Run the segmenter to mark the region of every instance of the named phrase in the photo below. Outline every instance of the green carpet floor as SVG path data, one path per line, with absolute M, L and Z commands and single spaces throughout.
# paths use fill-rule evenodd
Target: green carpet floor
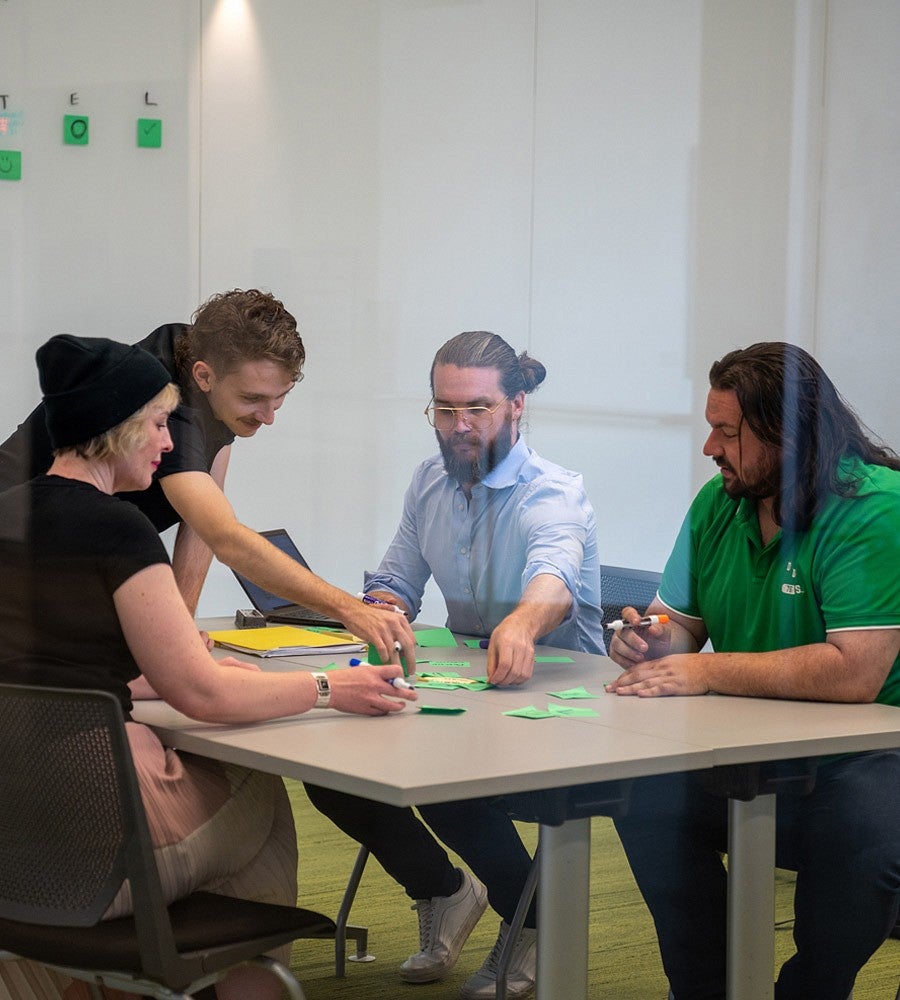
M 452 975 L 442 982 L 414 987 L 400 982 L 396 968 L 417 946 L 417 919 L 408 899 L 370 858 L 351 916 L 351 922 L 369 927 L 369 950 L 377 959 L 369 963 L 348 963 L 346 978 L 334 977 L 333 947 L 329 942 L 299 941 L 294 948 L 292 964 L 309 1000 L 383 1000 L 450 1000 L 457 997 L 460 985 L 480 964 L 495 940 L 500 920 L 489 909 L 472 934 Z M 665 1000 L 668 987 L 659 959 L 651 920 L 633 881 L 610 820 L 599 818 L 592 820 L 592 857 L 589 1000 Z M 335 917 L 358 848 L 310 805 L 300 784 L 287 782 L 294 808 L 299 839 L 299 903 Z M 900 980 L 900 940 L 888 940 L 859 975 L 853 1000 L 893 1000 Z M 777 962 L 782 963 L 792 950 L 790 923 L 793 876 L 778 871 L 776 892 Z M 537 828 L 524 824 L 521 835 L 531 847 L 535 842 Z

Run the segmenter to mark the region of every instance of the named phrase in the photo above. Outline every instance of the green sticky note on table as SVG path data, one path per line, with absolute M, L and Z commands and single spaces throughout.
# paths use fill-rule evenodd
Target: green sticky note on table
M 547 692 L 548 695 L 560 699 L 592 699 L 598 697 L 588 691 L 583 685 L 565 690 L 553 692 Z
M 549 714 L 559 717 L 595 717 L 599 714 L 595 710 L 588 708 L 565 705 L 548 704 L 548 710 Z
M 467 678 L 451 672 L 433 671 L 435 672 L 422 672 L 417 675 L 416 686 L 419 687 L 446 690 L 460 689 L 473 690 L 483 690 L 491 686 L 485 678 Z
M 467 647 L 473 649 L 477 649 L 481 648 L 481 642 L 484 640 L 478 639 L 465 639 L 464 643 Z
M 421 647 L 454 647 L 458 644 L 453 634 L 448 628 L 442 627 L 417 630 L 414 633 L 416 644 Z
M 549 711 L 537 709 L 534 705 L 508 711 L 501 713 L 506 716 L 532 719 L 543 719 L 553 717 L 553 713 Z
M 559 655 L 535 655 L 535 663 L 570 663 L 575 661 L 571 656 Z
M 433 714 L 452 715 L 464 713 L 466 709 L 462 707 L 454 707 L 427 705 L 420 705 L 419 712 L 427 714 Z

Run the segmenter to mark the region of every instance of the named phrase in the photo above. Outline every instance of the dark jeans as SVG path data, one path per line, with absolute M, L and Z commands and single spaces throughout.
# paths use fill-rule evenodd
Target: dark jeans
M 458 875 L 446 852 L 412 809 L 392 806 L 307 783 L 305 788 L 312 803 L 350 837 L 367 847 L 382 866 L 403 888 L 412 899 L 426 899 L 454 894 L 458 887 Z M 486 887 L 491 905 L 504 920 L 511 921 L 532 862 L 510 818 L 489 799 L 473 799 L 420 807 L 419 812 L 440 840 L 459 855 Z M 535 904 L 533 900 L 525 925 L 535 927 Z
M 808 794 L 778 794 L 776 809 L 776 865 L 796 871 L 794 939 L 797 951 L 781 968 L 775 990 L 776 1000 L 846 1000 L 859 970 L 884 941 L 897 918 L 900 901 L 900 751 L 874 751 L 819 765 L 814 791 Z M 615 822 L 636 879 L 655 922 L 665 970 L 676 1000 L 724 1000 L 726 976 L 726 874 L 719 854 L 727 848 L 727 799 L 707 793 L 696 776 L 685 774 L 635 781 L 629 813 Z

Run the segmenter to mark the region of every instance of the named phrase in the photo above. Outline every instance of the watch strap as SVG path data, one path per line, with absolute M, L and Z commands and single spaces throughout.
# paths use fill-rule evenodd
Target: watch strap
M 312 676 L 316 684 L 317 697 L 314 708 L 326 708 L 330 707 L 331 701 L 331 690 L 329 681 L 326 673 L 320 671 L 312 672 Z

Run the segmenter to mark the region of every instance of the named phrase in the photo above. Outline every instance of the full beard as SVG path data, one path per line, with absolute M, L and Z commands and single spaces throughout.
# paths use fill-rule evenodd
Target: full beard
M 507 428 L 489 443 L 470 455 L 461 456 L 453 449 L 453 444 L 467 440 L 467 434 L 454 435 L 446 441 L 436 432 L 437 438 L 447 474 L 461 484 L 473 485 L 479 482 L 508 455 L 514 443 L 511 433 L 507 433 Z
M 725 462 L 715 462 L 719 468 L 726 468 L 733 474 L 731 480 L 723 480 L 724 490 L 729 497 L 736 500 L 747 498 L 755 500 L 765 499 L 774 496 L 779 492 L 780 486 L 779 468 L 777 462 L 769 461 L 764 468 L 756 470 L 752 478 L 745 480 L 740 478 L 732 467 Z

